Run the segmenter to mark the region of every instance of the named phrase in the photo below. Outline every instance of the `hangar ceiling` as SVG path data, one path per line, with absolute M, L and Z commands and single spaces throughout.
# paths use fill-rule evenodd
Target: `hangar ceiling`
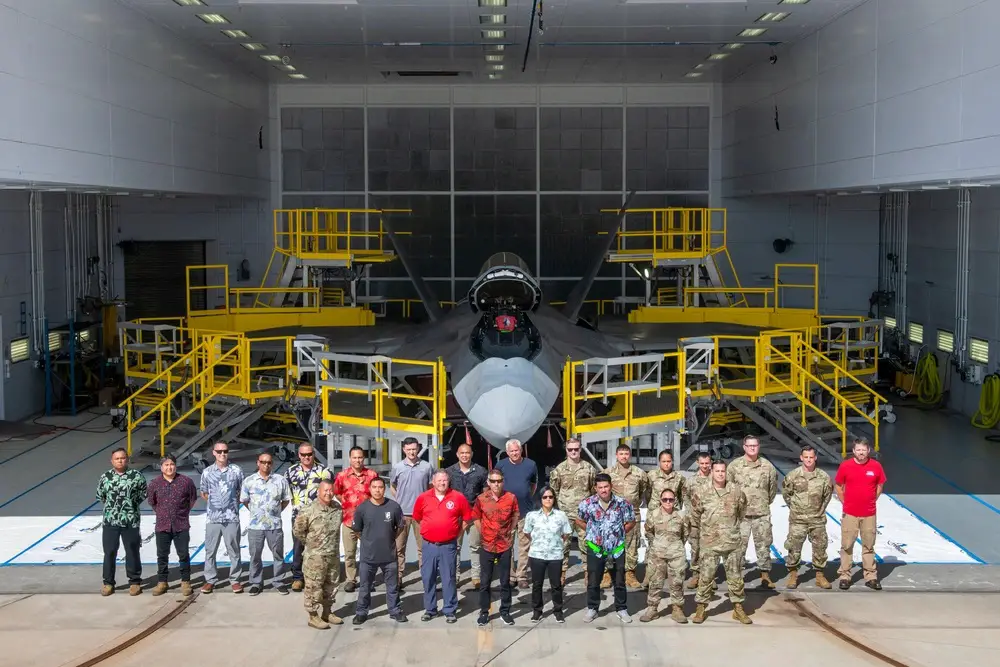
M 245 70 L 273 82 L 375 83 L 390 80 L 463 83 L 489 82 L 532 83 L 665 83 L 722 81 L 754 63 L 768 59 L 776 46 L 803 38 L 864 0 L 260 0 L 120 0 L 185 38 L 208 47 Z M 526 64 L 524 58 L 530 35 L 531 42 Z

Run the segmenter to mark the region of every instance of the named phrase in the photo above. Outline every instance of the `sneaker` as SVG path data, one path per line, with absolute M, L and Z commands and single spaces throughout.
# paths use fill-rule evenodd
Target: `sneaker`
M 282 595 L 289 595 L 289 590 L 287 586 L 283 584 L 278 584 L 280 585 L 275 586 L 275 591 Z
M 236 582 L 232 583 L 232 590 L 234 594 L 239 594 L 243 592 L 243 586 L 239 582 Z
M 366 615 L 355 615 L 352 622 L 353 625 L 358 626 L 362 625 L 366 620 Z
M 260 594 L 262 590 L 261 586 L 255 584 L 250 586 L 248 593 L 251 596 L 255 596 Z M 235 593 L 235 587 L 234 590 Z
M 478 627 L 485 627 L 488 623 L 489 619 L 489 615 L 485 612 L 481 612 L 478 617 L 477 622 Z
M 559 624 L 565 623 L 565 619 L 562 611 L 555 611 L 554 610 L 553 615 L 557 623 L 561 623 Z
M 390 614 L 389 618 L 399 623 L 404 623 L 408 622 L 408 618 L 401 612 L 394 614 Z
M 541 620 L 543 615 L 542 612 L 543 611 L 535 610 L 532 615 L 531 619 L 533 622 L 537 622 Z
M 427 622 L 435 618 L 436 614 L 433 614 L 425 612 L 421 617 L 421 621 L 426 622 Z
M 453 624 L 457 622 L 457 617 L 453 614 L 451 614 L 446 616 L 446 622 L 450 624 Z
M 214 588 L 214 583 L 205 583 L 201 589 L 201 593 L 205 594 L 209 594 L 213 592 Z
M 633 618 L 628 614 L 626 610 L 621 610 L 617 612 L 617 614 L 623 623 L 631 623 Z
M 501 614 L 500 618 L 505 625 L 511 626 L 515 624 L 514 620 L 509 613 Z
M 598 611 L 594 609 L 588 608 L 583 620 L 587 623 L 594 621 L 598 615 Z

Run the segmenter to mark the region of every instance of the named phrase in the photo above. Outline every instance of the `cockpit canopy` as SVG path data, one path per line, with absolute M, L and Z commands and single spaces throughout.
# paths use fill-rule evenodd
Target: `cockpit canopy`
M 514 253 L 500 252 L 489 257 L 483 265 L 479 276 L 473 284 L 468 295 L 468 301 L 473 312 L 484 312 L 498 307 L 515 308 L 526 312 L 535 310 L 541 301 L 542 294 L 538 282 L 531 273 L 526 262 Z

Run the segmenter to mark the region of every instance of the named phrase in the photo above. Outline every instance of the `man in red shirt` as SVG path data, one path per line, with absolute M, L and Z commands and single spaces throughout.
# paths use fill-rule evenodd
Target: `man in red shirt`
M 364 466 L 365 450 L 355 445 L 349 452 L 350 466 L 337 474 L 334 481 L 334 492 L 342 507 L 344 529 L 341 532 L 343 538 L 345 562 L 345 592 L 352 592 L 356 589 L 358 536 L 351 530 L 355 509 L 370 498 L 370 483 L 379 475 L 373 470 Z
M 412 517 L 420 526 L 420 533 L 423 543 L 423 559 L 420 567 L 424 592 L 423 597 L 425 612 L 420 619 L 426 622 L 438 615 L 437 604 L 436 581 L 440 575 L 442 589 L 443 613 L 448 623 L 455 623 L 458 603 L 456 574 L 457 562 L 457 540 L 467 523 L 472 520 L 472 513 L 467 500 L 463 494 L 449 488 L 449 477 L 445 470 L 437 470 L 432 477 L 432 488 L 418 496 L 414 505 Z
M 480 612 L 477 623 L 482 628 L 488 623 L 491 598 L 491 584 L 494 572 L 498 572 L 501 594 L 500 617 L 507 626 L 515 624 L 510 615 L 512 600 L 510 561 L 512 557 L 513 536 L 519 520 L 519 506 L 515 495 L 503 489 L 504 477 L 502 470 L 494 468 L 487 475 L 487 488 L 476 498 L 472 512 L 480 537 L 480 550 L 479 554 L 481 575 L 479 595 Z
M 836 493 L 843 506 L 843 514 L 841 522 L 841 560 L 839 570 L 839 589 L 846 590 L 850 587 L 854 544 L 860 532 L 862 548 L 862 557 L 865 585 L 874 590 L 882 590 L 877 575 L 874 547 L 876 535 L 876 504 L 887 479 L 881 464 L 870 458 L 870 446 L 866 438 L 858 438 L 853 443 L 853 458 L 842 462 L 835 477 Z

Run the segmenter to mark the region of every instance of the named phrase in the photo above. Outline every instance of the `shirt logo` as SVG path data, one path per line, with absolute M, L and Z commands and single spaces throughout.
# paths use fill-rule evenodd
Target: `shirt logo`
M 872 471 L 866 471 L 866 476 L 874 476 L 874 472 Z
M 385 521 L 387 522 L 391 521 L 391 512 L 387 511 L 386 511 L 384 517 L 385 515 Z
M 448 501 L 444 504 L 448 510 L 452 510 L 455 506 L 454 501 Z

